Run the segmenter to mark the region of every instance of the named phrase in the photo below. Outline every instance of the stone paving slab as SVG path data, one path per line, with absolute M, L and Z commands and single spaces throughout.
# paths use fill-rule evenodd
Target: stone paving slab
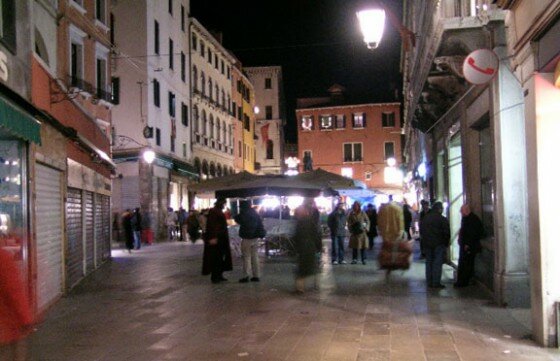
M 238 284 L 237 279 L 241 277 L 241 261 L 234 258 L 234 271 L 226 274 L 230 281 L 215 285 L 200 275 L 202 246 L 178 242 L 154 245 L 129 254 L 119 250 L 113 251 L 113 260 L 89 277 L 50 311 L 46 319 L 30 338 L 30 359 L 44 361 L 162 361 L 166 360 L 311 361 L 473 361 L 477 360 L 540 361 L 560 360 L 560 351 L 540 348 L 527 338 L 531 331 L 518 320 L 525 318 L 522 310 L 511 311 L 493 306 L 483 290 L 475 286 L 458 290 L 452 289 L 452 269 L 445 266 L 444 281 L 449 287 L 436 291 L 427 289 L 423 278 L 424 264 L 416 260 L 409 271 L 393 272 L 387 279 L 384 272 L 376 270 L 375 254 L 370 254 L 368 265 L 330 265 L 326 253 L 317 289 L 310 288 L 304 295 L 293 293 L 294 264 L 289 259 L 278 257 L 267 259 L 261 258 L 263 274 L 261 283 Z

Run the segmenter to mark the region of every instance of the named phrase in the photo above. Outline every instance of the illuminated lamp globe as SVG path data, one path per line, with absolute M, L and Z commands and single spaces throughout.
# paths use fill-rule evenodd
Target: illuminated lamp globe
M 145 150 L 143 153 L 143 158 L 146 163 L 151 164 L 152 164 L 155 159 L 155 152 L 152 150 Z
M 393 167 L 396 165 L 396 159 L 392 157 L 386 160 L 388 166 Z
M 380 42 L 383 35 L 385 23 L 385 11 L 381 9 L 367 9 L 356 12 L 358 18 L 360 27 L 363 37 L 363 39 L 366 44 L 368 49 L 373 49 L 377 48 Z

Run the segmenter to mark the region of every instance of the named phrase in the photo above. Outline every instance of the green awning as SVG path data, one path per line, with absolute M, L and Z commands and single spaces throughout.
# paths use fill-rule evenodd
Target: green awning
M 0 127 L 5 129 L 10 133 L 23 139 L 40 145 L 41 143 L 40 132 L 41 124 L 29 114 L 13 105 L 7 100 L 0 97 Z

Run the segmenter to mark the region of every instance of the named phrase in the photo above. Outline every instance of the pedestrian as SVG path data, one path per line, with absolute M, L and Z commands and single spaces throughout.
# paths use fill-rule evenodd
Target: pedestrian
M 148 246 L 152 245 L 154 236 L 151 224 L 151 219 L 149 211 L 144 211 L 146 212 L 141 213 L 141 223 L 140 221 L 142 231 L 141 232 L 142 238 L 142 242 Z
M 179 236 L 179 241 L 186 241 L 187 231 L 187 224 L 186 222 L 188 215 L 187 211 L 182 207 L 180 207 L 178 213 Z
M 262 220 L 258 214 L 251 206 L 247 200 L 239 202 L 240 211 L 241 212 L 234 217 L 235 222 L 239 224 L 239 235 L 241 238 L 241 249 L 243 260 L 243 267 L 244 277 L 239 280 L 240 283 L 255 282 L 260 282 L 260 274 L 258 252 L 258 242 L 260 238 L 264 238 L 266 234 Z
M 0 249 L 0 360 L 13 361 L 26 360 L 26 348 L 24 342 L 25 337 L 32 331 L 33 318 L 28 295 L 19 271 L 19 267 L 14 260 L 13 254 L 1 248 Z
M 392 270 L 401 269 L 407 269 L 410 267 L 412 251 L 412 242 L 409 241 L 404 228 L 404 222 L 403 207 L 392 200 L 391 196 L 388 203 L 383 204 L 380 208 L 378 215 L 378 226 L 382 239 L 382 243 L 381 250 L 378 256 L 380 268 L 386 270 L 387 277 Z
M 125 246 L 129 253 L 133 253 L 131 251 L 134 247 L 134 238 L 132 226 L 131 222 L 132 214 L 131 210 L 129 209 L 128 209 L 123 213 L 122 218 L 122 225 L 124 230 L 125 238 Z
M 377 237 L 378 236 L 377 225 L 377 212 L 373 204 L 371 204 L 371 203 L 367 205 L 365 213 L 366 213 L 370 222 L 370 227 L 368 233 L 367 231 L 369 249 L 372 250 L 374 246 L 374 241 L 376 236 Z
M 140 212 L 140 208 L 135 208 L 135 209 L 132 213 L 131 219 L 130 221 L 133 234 L 134 244 L 134 249 L 138 250 L 141 249 L 141 244 L 142 218 Z
M 472 212 L 469 205 L 465 203 L 460 210 L 462 217 L 458 241 L 460 247 L 457 280 L 453 286 L 458 288 L 468 286 L 474 273 L 475 255 L 481 251 L 481 244 L 480 240 L 485 236 L 484 228 L 480 219 L 477 215 Z
M 423 199 L 422 201 L 421 199 L 421 209 L 419 213 L 419 230 L 421 227 L 422 221 L 425 216 L 426 215 L 427 215 L 430 210 L 429 202 L 427 200 Z M 419 239 L 420 243 L 420 248 L 421 254 L 420 259 L 424 259 L 425 258 L 424 245 L 421 235 L 420 235 Z
M 426 278 L 428 287 L 433 288 L 446 288 L 441 282 L 442 268 L 448 247 L 450 243 L 450 227 L 447 218 L 443 217 L 443 206 L 441 202 L 435 202 L 432 207 L 429 213 L 424 216 L 421 224 L 420 231 L 424 244 L 424 250 L 426 257 Z
M 406 203 L 404 203 L 402 208 L 403 208 L 404 231 L 405 231 L 408 240 L 411 240 L 412 238 L 410 231 L 412 224 L 412 214 L 410 206 Z
M 166 221 L 165 221 L 168 231 L 168 240 L 172 242 L 175 238 L 178 218 L 177 214 L 174 211 L 172 207 L 168 207 L 168 212 L 166 216 Z
M 226 199 L 220 198 L 215 203 L 214 207 L 209 210 L 206 223 L 206 229 L 204 239 L 203 267 L 202 272 L 203 275 L 211 275 L 211 283 L 217 283 L 228 280 L 223 276 L 223 272 L 232 270 L 232 262 L 228 231 L 226 218 L 223 212 L 224 205 L 226 204 Z
M 362 212 L 360 203 L 356 201 L 352 204 L 352 209 L 347 218 L 348 228 L 350 232 L 349 247 L 352 248 L 352 264 L 356 264 L 358 260 L 358 251 L 360 252 L 362 264 L 366 265 L 366 251 L 368 239 L 367 238 L 367 233 L 370 227 L 369 219 L 365 212 Z
M 317 253 L 320 253 L 322 249 L 322 242 L 319 219 L 319 212 L 314 203 L 313 198 L 306 198 L 303 204 L 295 210 L 294 216 L 296 220 L 296 226 L 294 238 L 294 246 L 297 256 L 297 265 L 295 283 L 296 292 L 301 293 L 305 292 L 305 283 L 307 278 L 311 277 L 315 277 L 315 286 L 318 287 L 317 272 L 318 274 L 318 266 Z
M 191 209 L 191 210 L 188 214 L 187 221 L 186 219 L 187 231 L 188 235 L 191 242 L 194 243 L 200 238 L 201 234 L 199 219 L 200 215 L 198 211 L 193 209 Z
M 333 211 L 329 214 L 327 223 L 330 230 L 331 238 L 332 242 L 331 245 L 331 249 L 332 265 L 343 264 L 347 263 L 344 259 L 344 245 L 346 234 L 346 227 L 347 217 L 344 202 L 339 202 Z

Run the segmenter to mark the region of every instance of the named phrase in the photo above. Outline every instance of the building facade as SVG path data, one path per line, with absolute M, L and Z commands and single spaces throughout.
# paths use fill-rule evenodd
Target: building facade
M 284 127 L 286 123 L 282 73 L 281 67 L 277 66 L 268 66 L 264 67 L 246 67 L 245 71 L 250 81 L 253 85 L 255 93 L 255 106 L 260 110 L 256 116 L 256 137 L 255 150 L 256 172 L 259 174 L 282 174 L 284 167 L 284 158 L 283 154 L 284 142 Z
M 255 102 L 253 85 L 243 73 L 243 69 L 239 61 L 233 68 L 233 86 L 232 91 L 233 97 L 232 112 L 235 119 L 234 124 L 234 145 L 235 167 L 236 172 L 245 171 L 255 173 L 255 120 L 254 107 Z
M 113 111 L 114 136 L 113 157 L 118 166 L 114 187 L 113 217 L 118 217 L 124 210 L 138 208 L 150 222 L 157 238 L 166 238 L 165 217 L 168 208 L 189 208 L 188 185 L 199 177 L 190 163 L 193 153 L 191 145 L 190 105 L 190 65 L 189 16 L 190 4 L 188 0 L 152 1 L 145 0 L 141 1 L 126 0 L 113 3 L 112 9 L 115 19 L 113 26 L 115 54 L 114 82 L 119 89 L 119 103 Z M 152 164 L 142 158 L 145 151 L 152 151 L 156 154 Z
M 547 32 L 558 27 L 559 2 L 502 1 L 492 5 L 485 1 L 411 1 L 405 3 L 404 23 L 415 33 L 425 35 L 418 38 L 415 48 L 404 54 L 404 115 L 406 139 L 405 155 L 412 177 L 408 186 L 418 193 L 419 198 L 438 199 L 445 203 L 452 230 L 451 260 L 456 262 L 458 254 L 457 238 L 461 220 L 460 207 L 466 201 L 481 218 L 487 234 L 475 266 L 477 279 L 492 293 L 497 304 L 518 307 L 531 307 L 534 338 L 541 344 L 551 346 L 556 344 L 557 327 L 555 309 L 560 293 L 558 286 L 551 281 L 551 275 L 560 272 L 550 257 L 557 248 L 553 240 L 552 213 L 555 191 L 545 179 L 553 179 L 553 167 L 542 165 L 551 162 L 552 137 L 559 132 L 558 122 L 553 120 L 560 104 L 558 90 L 554 85 L 554 68 L 558 62 L 558 32 Z M 491 48 L 498 60 L 498 67 L 489 69 L 494 74 L 486 83 L 478 85 L 467 82 L 462 66 L 474 50 Z M 471 60 L 469 66 L 478 65 Z
M 298 106 L 296 110 L 296 118 L 298 122 L 298 142 L 297 147 L 301 170 L 305 171 L 306 158 L 311 158 L 313 169 L 319 168 L 364 182 L 368 188 L 373 189 L 389 194 L 401 194 L 402 186 L 402 180 L 398 183 L 390 183 L 385 174 L 388 159 L 395 159 L 393 167 L 398 168 L 402 159 L 401 146 L 400 103 L 341 104 L 330 98 L 315 98 L 313 99 L 298 99 Z
M 193 136 L 192 140 L 193 152 L 193 164 L 202 180 L 234 173 L 234 120 L 232 108 L 232 91 L 233 65 L 236 60 L 221 44 L 220 39 L 211 34 L 206 28 L 195 19 L 191 17 L 190 22 L 191 66 L 191 80 Z

